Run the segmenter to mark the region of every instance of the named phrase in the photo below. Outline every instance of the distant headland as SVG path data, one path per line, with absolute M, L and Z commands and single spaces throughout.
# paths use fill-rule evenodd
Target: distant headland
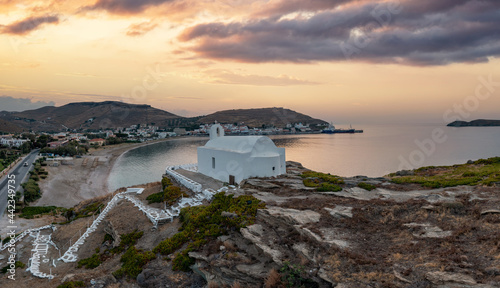
M 479 120 L 474 120 L 469 122 L 465 121 L 455 121 L 451 123 L 450 123 L 446 126 L 453 127 L 485 127 L 500 126 L 500 120 L 495 120 L 477 119 Z

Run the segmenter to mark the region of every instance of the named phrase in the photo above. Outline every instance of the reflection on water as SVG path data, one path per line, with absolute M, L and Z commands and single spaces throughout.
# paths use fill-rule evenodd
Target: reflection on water
M 361 134 L 326 134 L 271 136 L 277 146 L 286 148 L 286 160 L 301 162 L 305 167 L 315 170 L 345 176 L 363 175 L 372 176 L 381 176 L 402 169 L 406 169 L 405 162 L 417 164 L 415 168 L 423 166 L 436 165 L 448 165 L 466 162 L 468 160 L 500 156 L 500 127 L 471 127 L 455 128 L 429 125 L 399 126 L 371 126 L 363 125 L 365 133 Z M 205 144 L 208 138 L 193 137 L 162 142 L 134 149 L 123 155 L 117 162 L 110 176 L 108 186 L 111 191 L 121 187 L 159 181 L 167 166 L 180 164 L 193 163 L 197 162 L 196 148 Z M 437 128 L 443 129 L 447 141 L 442 144 L 429 144 L 432 135 L 432 131 Z

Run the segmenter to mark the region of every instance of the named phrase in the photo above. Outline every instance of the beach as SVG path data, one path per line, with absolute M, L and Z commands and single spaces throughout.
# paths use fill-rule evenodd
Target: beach
M 48 166 L 53 163 L 47 161 L 48 165 L 46 169 L 49 173 L 47 178 L 40 181 L 39 183 L 42 193 L 42 197 L 29 206 L 54 206 L 70 208 L 84 200 L 105 195 L 114 191 L 109 191 L 108 186 L 108 178 L 118 158 L 123 154 L 132 149 L 154 143 L 158 141 L 153 142 L 128 144 L 128 143 L 117 145 L 101 147 L 97 149 L 90 149 L 88 153 L 80 158 L 75 158 L 70 161 L 64 161 L 58 166 Z M 159 141 L 165 141 L 164 139 Z

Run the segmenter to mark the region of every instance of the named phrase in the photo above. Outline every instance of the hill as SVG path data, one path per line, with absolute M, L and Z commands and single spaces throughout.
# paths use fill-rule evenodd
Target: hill
M 18 133 L 23 131 L 23 129 L 17 125 L 9 121 L 2 119 L 0 119 L 0 132 L 5 132 L 5 133 L 9 132 Z
M 104 102 L 84 102 L 72 103 L 58 107 L 48 106 L 33 110 L 4 114 L 4 119 L 12 123 L 25 129 L 31 129 L 35 131 L 59 131 L 67 128 L 74 129 L 93 129 L 108 128 L 127 127 L 138 124 L 152 124 L 163 127 L 172 126 L 176 124 L 184 118 L 168 112 L 154 108 L 149 105 L 138 105 L 112 101 L 106 101 Z
M 317 125 L 326 125 L 327 122 L 288 109 L 278 108 L 242 109 L 221 111 L 205 116 L 187 118 L 147 105 L 141 105 L 112 101 L 103 102 L 84 102 L 70 103 L 60 107 L 48 106 L 37 109 L 20 112 L 0 112 L 0 131 L 8 132 L 35 131 L 55 132 L 69 129 L 94 130 L 110 128 L 128 127 L 132 125 L 145 124 L 166 128 L 181 127 L 194 128 L 201 124 L 209 124 L 217 121 L 221 123 L 243 123 L 251 127 L 259 127 L 271 125 L 278 127 L 284 127 L 288 124 L 299 123 Z
M 246 125 L 253 127 L 260 127 L 263 125 L 273 125 L 277 127 L 285 127 L 286 124 L 301 123 L 306 124 L 327 125 L 328 123 L 322 120 L 313 118 L 309 116 L 289 109 L 279 108 L 260 108 L 256 109 L 237 109 L 221 111 L 202 117 L 197 121 L 202 124 L 214 123 L 214 121 L 218 121 L 220 123 L 240 123 L 242 122 Z
M 493 120 L 477 119 L 479 120 L 474 120 L 469 122 L 463 121 L 455 121 L 453 122 L 448 124 L 447 126 L 452 127 L 483 127 L 500 126 L 500 120 Z

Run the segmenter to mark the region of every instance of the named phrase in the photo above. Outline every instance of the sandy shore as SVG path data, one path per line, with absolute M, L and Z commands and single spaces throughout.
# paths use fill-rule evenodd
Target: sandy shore
M 132 144 L 122 144 L 114 146 L 108 146 L 97 149 L 91 149 L 88 154 L 80 158 L 76 158 L 56 167 L 50 166 L 45 167 L 49 173 L 47 178 L 38 182 L 43 193 L 41 198 L 30 206 L 56 206 L 68 208 L 72 207 L 81 201 L 105 195 L 113 191 L 108 191 L 108 178 L 113 167 L 119 157 L 126 152 L 135 148 L 159 142 L 159 141 L 142 143 Z

